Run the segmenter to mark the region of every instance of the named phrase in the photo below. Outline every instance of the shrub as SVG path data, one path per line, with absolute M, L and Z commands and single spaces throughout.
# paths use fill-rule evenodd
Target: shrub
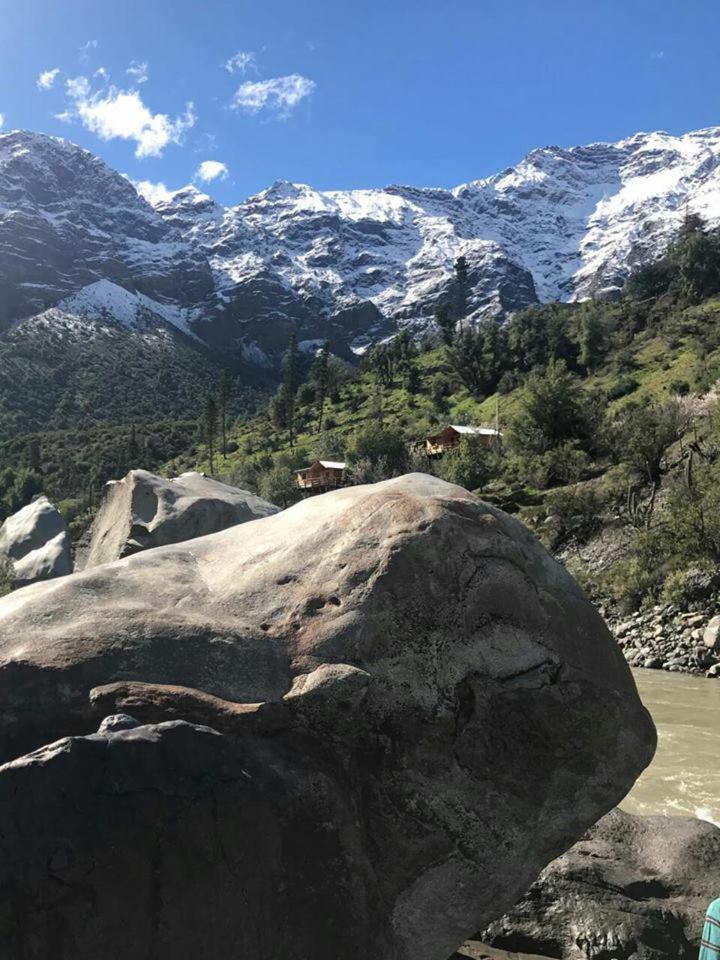
M 495 456 L 478 436 L 467 436 L 460 443 L 441 460 L 438 472 L 443 479 L 472 491 L 482 488 L 497 472 L 497 465 Z
M 580 544 L 584 543 L 602 527 L 601 513 L 603 505 L 602 499 L 597 489 L 589 485 L 576 484 L 572 486 L 557 490 L 548 496 L 546 503 L 546 511 L 547 519 L 544 525 L 544 537 L 551 549 L 557 549 L 569 542 Z
M 607 390 L 607 397 L 608 401 L 612 401 L 628 395 L 636 390 L 639 386 L 639 382 L 634 378 L 630 376 L 620 376 Z
M 687 395 L 690 391 L 690 384 L 685 380 L 677 380 L 677 379 L 670 382 L 668 390 L 672 395 L 683 396 Z

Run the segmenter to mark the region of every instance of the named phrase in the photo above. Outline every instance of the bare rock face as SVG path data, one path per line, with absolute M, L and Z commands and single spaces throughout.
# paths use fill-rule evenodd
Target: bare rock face
M 13 564 L 16 583 L 19 587 L 39 580 L 48 580 L 72 573 L 71 542 L 64 518 L 45 496 L 42 496 L 6 519 L 0 530 L 0 554 L 8 558 Z
M 570 576 L 518 522 L 454 485 L 419 474 L 311 498 L 282 513 L 198 539 L 148 551 L 49 585 L 36 585 L 0 601 L 0 749 L 7 765 L 0 769 L 0 891 L 12 891 L 13 909 L 0 914 L 0 936 L 9 943 L 34 944 L 22 957 L 67 960 L 125 957 L 130 938 L 156 960 L 230 960 L 281 957 L 285 960 L 444 960 L 463 940 L 511 907 L 544 867 L 622 798 L 654 754 L 655 729 L 636 692 L 631 674 L 602 620 Z M 61 889 L 51 866 L 59 835 L 74 853 Z M 115 730 L 115 719 L 88 738 L 103 718 L 122 713 L 144 725 Z M 72 738 L 22 757 L 61 735 Z
M 219 531 L 231 526 L 271 515 L 280 509 L 247 491 L 233 487 L 196 472 L 186 473 L 177 478 L 165 479 L 144 470 L 132 470 L 121 481 L 111 481 L 105 486 L 104 499 L 93 525 L 86 568 L 98 566 L 149 548 L 176 543 Z
M 478 936 L 495 948 L 569 960 L 580 956 L 596 960 L 693 960 L 697 957 L 706 909 L 720 889 L 720 828 L 695 818 L 634 816 L 617 809 L 593 826 L 579 842 L 547 867 L 528 892 L 511 911 Z

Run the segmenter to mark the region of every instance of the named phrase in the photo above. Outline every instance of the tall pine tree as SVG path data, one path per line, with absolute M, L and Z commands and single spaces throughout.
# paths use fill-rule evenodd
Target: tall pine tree
M 219 386 L 218 397 L 220 420 L 222 451 L 223 458 L 227 457 L 227 416 L 229 404 L 233 394 L 234 388 L 234 379 L 229 370 L 225 367 L 221 377 Z
M 318 410 L 318 418 L 317 433 L 322 433 L 324 410 L 328 391 L 329 379 L 329 342 L 325 341 L 321 350 L 313 363 L 312 378 L 314 382 L 316 399 Z
M 294 446 L 295 436 L 295 426 L 296 396 L 299 383 L 300 372 L 299 367 L 299 354 L 296 334 L 292 333 L 289 340 L 286 358 L 283 384 L 282 388 L 286 422 L 290 447 Z
M 454 266 L 455 278 L 456 320 L 463 320 L 467 313 L 467 291 L 468 269 L 467 261 L 465 256 L 459 255 L 455 261 Z
M 209 461 L 211 474 L 215 473 L 214 455 L 215 447 L 215 442 L 218 426 L 218 407 L 217 400 L 211 392 L 206 398 L 203 414 L 203 430 L 204 438 L 208 448 Z

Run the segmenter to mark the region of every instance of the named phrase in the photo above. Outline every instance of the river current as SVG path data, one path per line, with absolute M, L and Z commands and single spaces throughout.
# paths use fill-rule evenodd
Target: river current
M 653 718 L 658 731 L 658 748 L 655 758 L 620 806 L 628 812 L 645 814 L 692 815 L 720 825 L 720 680 L 695 677 L 679 673 L 639 669 L 633 671 L 640 695 Z

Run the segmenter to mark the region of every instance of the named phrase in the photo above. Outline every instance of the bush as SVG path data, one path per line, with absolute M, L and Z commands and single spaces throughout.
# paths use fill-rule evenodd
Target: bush
M 496 457 L 487 447 L 480 436 L 469 436 L 464 438 L 454 449 L 444 456 L 439 465 L 438 472 L 441 477 L 449 482 L 456 484 L 470 491 L 481 489 L 498 471 Z
M 602 499 L 597 489 L 593 486 L 577 484 L 576 485 L 558 490 L 549 495 L 546 502 L 547 519 L 543 529 L 545 539 L 551 549 L 558 549 L 569 542 L 573 542 L 578 545 L 584 543 L 602 527 L 601 513 L 603 505 Z
M 672 395 L 683 396 L 687 395 L 690 391 L 690 384 L 685 380 L 673 380 L 669 385 L 669 391 Z
M 630 376 L 620 376 L 607 390 L 607 398 L 610 402 L 633 393 L 639 386 L 639 381 Z
M 372 464 L 376 464 L 383 460 L 390 476 L 402 473 L 407 464 L 408 452 L 406 443 L 401 433 L 394 427 L 375 421 L 371 421 L 358 428 L 353 434 L 348 442 L 347 451 L 348 458 L 353 465 L 366 460 Z

